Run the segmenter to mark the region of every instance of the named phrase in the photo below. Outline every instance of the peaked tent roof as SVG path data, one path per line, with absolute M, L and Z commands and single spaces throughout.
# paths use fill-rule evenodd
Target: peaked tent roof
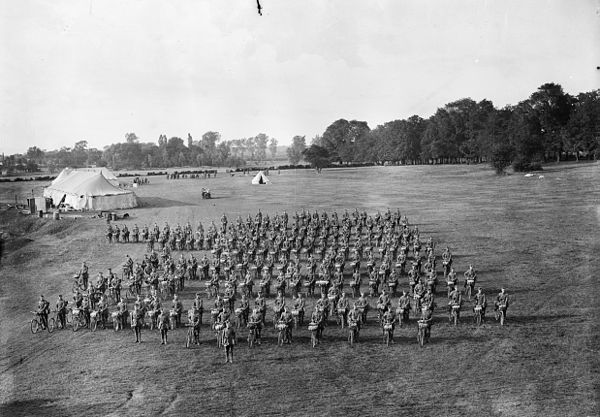
M 256 185 L 257 184 L 268 184 L 271 182 L 270 181 L 267 177 L 263 172 L 264 171 L 259 171 L 256 175 L 252 180 L 252 184 Z
M 56 186 L 60 183 L 74 176 L 80 177 L 85 176 L 93 176 L 98 173 L 102 173 L 102 174 L 113 186 L 117 187 L 119 186 L 119 182 L 116 176 L 108 169 L 104 167 L 96 168 L 75 168 L 75 169 L 67 167 L 59 174 L 51 184 L 52 188 Z

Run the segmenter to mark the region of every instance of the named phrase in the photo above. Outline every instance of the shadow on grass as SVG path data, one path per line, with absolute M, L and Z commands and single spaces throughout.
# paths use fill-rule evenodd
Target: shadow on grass
M 138 197 L 139 207 L 143 208 L 150 207 L 155 207 L 166 208 L 171 207 L 190 206 L 195 205 L 190 203 L 174 200 L 167 199 L 159 197 Z
M 19 401 L 14 401 L 0 405 L 0 415 L 5 416 L 21 416 L 44 415 L 68 415 L 65 410 L 53 404 L 53 400 L 49 399 L 33 399 L 35 400 Z

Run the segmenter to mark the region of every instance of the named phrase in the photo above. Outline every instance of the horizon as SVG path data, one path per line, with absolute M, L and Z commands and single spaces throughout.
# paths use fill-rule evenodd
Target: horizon
M 261 1 L 263 16 L 258 16 L 255 0 L 230 2 L 184 1 L 173 4 L 158 2 L 109 1 L 88 3 L 64 1 L 48 3 L 31 0 L 2 3 L 0 17 L 5 33 L 0 68 L 2 94 L 0 100 L 0 150 L 6 154 L 24 153 L 32 146 L 51 151 L 86 139 L 90 148 L 101 148 L 125 140 L 125 133 L 135 132 L 141 142 L 156 143 L 160 134 L 185 139 L 190 132 L 195 141 L 208 131 L 218 131 L 224 141 L 254 136 L 261 132 L 278 140 L 280 146 L 289 146 L 294 135 L 305 136 L 307 143 L 337 119 L 366 121 L 371 129 L 386 122 L 418 115 L 426 119 L 446 104 L 464 98 L 491 100 L 497 109 L 525 100 L 545 82 L 559 83 L 571 96 L 600 87 L 600 27 L 596 1 L 485 2 L 461 0 L 450 5 L 440 0 L 395 2 L 386 0 L 367 3 L 354 0 L 287 2 Z

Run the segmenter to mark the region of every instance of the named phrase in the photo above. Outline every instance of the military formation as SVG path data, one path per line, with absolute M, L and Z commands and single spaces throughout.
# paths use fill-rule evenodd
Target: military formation
M 135 243 L 147 245 L 143 259 L 134 260 L 127 255 L 120 271 L 99 272 L 93 281 L 85 262 L 73 279 L 73 300 L 57 299 L 55 314 L 50 314 L 50 303 L 40 297 L 35 319 L 36 329 L 73 328 L 87 327 L 92 330 L 108 327 L 118 330 L 131 326 L 137 343 L 142 341 L 142 329 L 160 330 L 161 344 L 167 344 L 169 331 L 187 327 L 186 347 L 200 343 L 199 335 L 202 326 L 210 326 L 219 346 L 225 349 L 228 361 L 233 361 L 233 347 L 242 332 L 246 336 L 249 348 L 261 344 L 265 330 L 271 325 L 279 345 L 292 343 L 294 329 L 307 328 L 313 348 L 319 345 L 328 326 L 335 325 L 347 330 L 350 345 L 358 341 L 361 328 L 370 323 L 381 327 L 382 343 L 392 343 L 396 326 L 410 329 L 410 318 L 414 319 L 417 341 L 421 346 L 428 342 L 440 298 L 439 279 L 443 277 L 445 288 L 442 296 L 449 322 L 458 325 L 465 302 L 471 303 L 474 323 L 480 326 L 485 320 L 487 301 L 483 288 L 477 286 L 477 272 L 472 265 L 463 273 L 464 281 L 460 284 L 450 249 L 446 246 L 438 256 L 433 238 L 423 239 L 417 226 L 410 226 L 407 217 L 389 210 L 369 216 L 365 211 L 335 213 L 302 211 L 288 218 L 287 212 L 270 216 L 261 212 L 230 222 L 224 213 L 218 225 L 213 222 L 205 229 L 201 222 L 194 228 L 189 224 L 144 227 L 108 224 L 105 237 L 109 243 Z M 503 325 L 510 299 L 503 288 L 494 302 L 495 318 Z M 190 300 L 180 299 L 190 293 L 189 286 L 194 289 Z M 202 322 L 206 312 L 207 324 Z

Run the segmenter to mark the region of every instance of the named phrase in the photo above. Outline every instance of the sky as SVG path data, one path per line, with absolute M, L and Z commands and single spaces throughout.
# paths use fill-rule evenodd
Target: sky
M 24 152 L 32 145 L 50 151 L 86 139 L 90 147 L 100 148 L 124 140 L 125 134 L 134 131 L 143 142 L 157 142 L 159 135 L 200 138 L 207 131 L 219 131 L 225 140 L 254 136 L 262 132 L 287 145 L 295 135 L 306 136 L 308 142 L 338 118 L 364 120 L 372 127 L 416 114 L 426 118 L 448 103 L 461 98 L 489 99 L 498 107 L 521 102 L 545 82 L 557 82 L 571 95 L 600 88 L 600 0 L 454 0 L 261 0 L 263 16 L 257 13 L 256 0 L 21 0 L 0 2 L 0 151 L 8 154 Z

